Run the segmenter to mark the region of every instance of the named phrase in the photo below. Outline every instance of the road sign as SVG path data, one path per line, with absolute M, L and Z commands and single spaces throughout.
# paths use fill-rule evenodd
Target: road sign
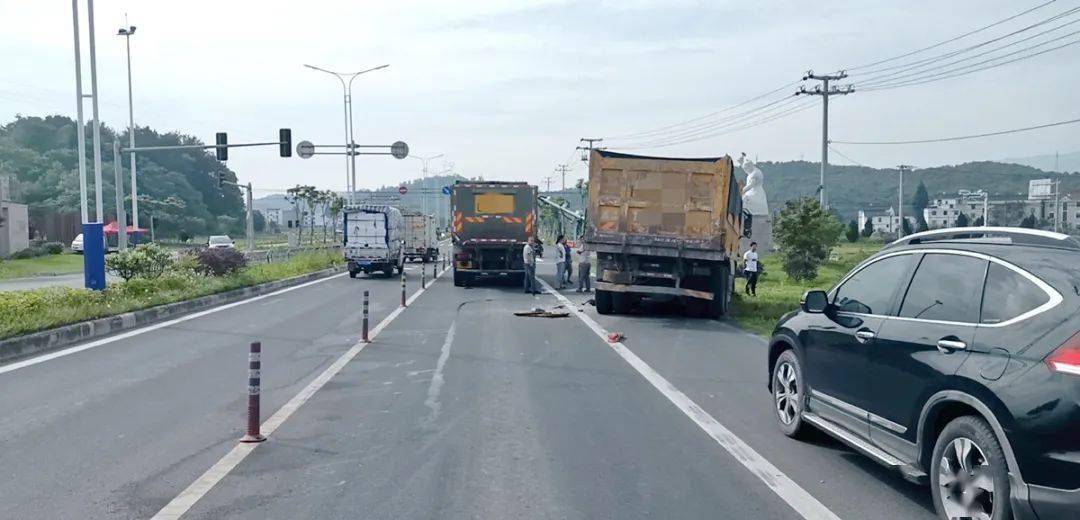
M 408 192 L 408 187 L 403 185 L 398 188 L 398 190 L 399 194 L 404 195 Z
M 405 142 L 401 141 L 397 141 L 391 145 L 391 155 L 398 159 L 403 159 L 409 156 L 409 150 L 408 146 Z
M 1033 179 L 1029 181 L 1029 200 L 1044 200 L 1053 198 L 1054 193 L 1052 188 L 1054 188 L 1052 179 Z
M 450 186 L 444 186 L 442 189 L 442 193 L 445 195 L 451 195 L 451 193 L 452 191 Z
M 302 141 L 297 144 L 296 150 L 298 156 L 305 159 L 309 158 L 313 156 L 315 152 L 315 146 L 309 141 Z

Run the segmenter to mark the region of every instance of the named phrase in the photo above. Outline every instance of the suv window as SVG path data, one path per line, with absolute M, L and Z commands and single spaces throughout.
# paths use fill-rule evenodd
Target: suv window
M 1049 299 L 1049 295 L 1043 290 L 1018 272 L 996 263 L 992 262 L 988 269 L 983 299 L 981 322 L 988 324 L 1004 322 L 1036 308 L 1046 303 Z
M 987 260 L 975 257 L 951 254 L 937 254 L 931 253 L 924 256 L 911 281 L 899 313 L 901 317 L 969 323 L 977 323 L 979 316 L 980 300 L 986 268 Z
M 834 302 L 839 311 L 869 314 L 887 314 L 895 290 L 901 278 L 907 273 L 913 258 L 912 254 L 904 254 L 879 260 L 867 266 L 853 275 L 837 290 Z

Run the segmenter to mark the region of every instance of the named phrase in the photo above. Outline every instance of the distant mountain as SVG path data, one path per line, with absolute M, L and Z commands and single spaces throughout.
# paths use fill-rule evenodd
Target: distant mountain
M 930 198 L 954 197 L 960 189 L 976 190 L 981 189 L 991 192 L 991 198 L 1026 198 L 1029 179 L 1054 178 L 1056 174 L 1028 166 L 987 161 L 918 169 L 904 175 L 904 211 L 910 211 L 912 196 L 920 181 L 925 182 Z M 853 218 L 859 210 L 882 210 L 897 205 L 898 174 L 896 169 L 879 169 L 859 166 L 829 165 L 827 182 L 830 206 L 844 219 Z M 787 162 L 764 162 L 758 163 L 764 174 L 766 190 L 771 211 L 776 212 L 785 201 L 804 196 L 815 196 L 819 180 L 820 163 L 791 161 Z M 1061 192 L 1067 193 L 1080 189 L 1080 175 L 1061 176 L 1062 181 Z
M 1063 172 L 1080 173 L 1080 151 L 1076 152 L 1062 153 L 1057 156 L 1053 154 L 1017 158 L 1005 159 L 1000 162 L 1025 165 L 1040 169 L 1049 172 L 1054 171 Z

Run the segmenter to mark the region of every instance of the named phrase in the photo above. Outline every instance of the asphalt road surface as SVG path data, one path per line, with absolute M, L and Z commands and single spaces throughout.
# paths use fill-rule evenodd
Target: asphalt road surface
M 515 287 L 454 288 L 448 275 L 442 277 L 399 312 L 400 280 L 339 276 L 149 332 L 14 370 L 0 366 L 0 492 L 3 518 L 148 518 L 152 517 L 281 519 L 578 518 L 934 519 L 928 493 L 820 434 L 802 442 L 785 438 L 774 426 L 766 380 L 764 341 L 723 322 L 686 318 L 660 305 L 630 316 L 598 316 L 583 294 L 530 296 Z M 244 427 L 247 344 L 255 339 L 263 342 L 263 420 L 285 407 L 267 443 L 236 448 Z M 372 326 L 390 316 L 372 343 L 359 348 L 361 293 L 372 290 Z M 512 311 L 568 304 L 571 318 L 515 318 Z M 622 343 L 611 344 L 601 337 L 609 331 L 626 335 Z M 408 275 L 410 294 L 419 288 L 417 266 Z M 551 264 L 539 267 L 550 283 Z

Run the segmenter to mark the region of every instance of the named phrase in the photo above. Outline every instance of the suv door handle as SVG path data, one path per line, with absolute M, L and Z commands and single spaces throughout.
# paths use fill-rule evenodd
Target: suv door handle
M 866 343 L 872 340 L 876 337 L 875 333 L 869 330 L 858 330 L 855 334 L 857 340 L 861 343 Z
M 967 344 L 963 341 L 951 339 L 940 339 L 937 343 L 937 349 L 942 353 L 950 353 L 954 351 L 967 349 Z

